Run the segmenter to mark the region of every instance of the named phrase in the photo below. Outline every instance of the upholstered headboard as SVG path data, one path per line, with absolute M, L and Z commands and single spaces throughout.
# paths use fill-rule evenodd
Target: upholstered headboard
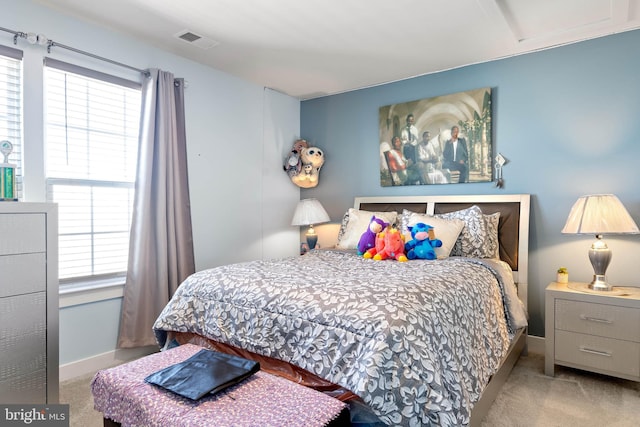
M 478 205 L 485 214 L 500 212 L 500 218 L 498 226 L 498 234 L 500 249 L 500 258 L 511 266 L 520 298 L 526 303 L 526 285 L 528 281 L 528 247 L 530 196 L 526 194 L 516 194 L 512 195 L 475 195 L 453 196 L 412 196 L 378 197 L 355 197 L 354 208 L 369 211 L 395 211 L 402 214 L 403 208 L 417 213 L 436 214 L 445 213 L 464 209 L 474 205 Z

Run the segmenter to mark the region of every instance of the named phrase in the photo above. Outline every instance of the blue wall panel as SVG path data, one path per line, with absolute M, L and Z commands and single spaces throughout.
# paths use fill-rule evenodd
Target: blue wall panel
M 640 29 L 538 52 L 413 78 L 397 82 L 301 102 L 301 135 L 324 149 L 327 157 L 318 187 L 302 191 L 301 197 L 316 197 L 321 200 L 334 222 L 338 222 L 355 197 L 365 195 L 474 194 L 528 193 L 532 195 L 530 250 L 529 290 L 530 334 L 544 337 L 544 289 L 555 277 L 555 270 L 561 265 L 569 267 L 571 281 L 590 281 L 593 273 L 586 254 L 593 237 L 561 235 L 560 231 L 575 200 L 582 194 L 614 193 L 620 198 L 636 221 L 640 220 L 640 112 L 640 56 L 636 53 L 640 45 Z M 482 87 L 492 87 L 494 131 L 494 150 L 503 154 L 510 162 L 503 169 L 505 188 L 499 189 L 492 183 L 479 183 L 397 187 L 381 187 L 379 178 L 378 129 L 378 110 L 381 106 L 458 92 Z M 614 253 L 608 272 L 610 283 L 627 286 L 640 286 L 640 236 L 611 237 L 607 240 Z

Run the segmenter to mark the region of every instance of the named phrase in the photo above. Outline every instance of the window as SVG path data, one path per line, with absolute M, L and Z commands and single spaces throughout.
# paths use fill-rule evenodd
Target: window
M 61 285 L 83 283 L 124 276 L 127 265 L 136 168 L 141 101 L 141 93 L 139 84 L 47 58 L 45 63 L 45 148 L 47 200 L 58 204 L 59 216 L 59 276 Z
M 22 75 L 22 51 L 16 49 L 0 46 L 0 141 L 8 141 L 13 145 L 13 150 L 7 159 L 9 163 L 17 166 L 15 180 L 18 199 L 22 197 L 22 85 L 21 81 Z M 0 163 L 4 161 L 4 156 L 0 155 Z

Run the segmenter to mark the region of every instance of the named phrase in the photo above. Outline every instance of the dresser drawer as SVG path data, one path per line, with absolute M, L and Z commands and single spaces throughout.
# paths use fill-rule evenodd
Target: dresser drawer
M 0 298 L 0 374 L 0 403 L 36 403 L 46 401 L 47 363 L 46 296 L 44 292 Z
M 46 218 L 45 214 L 38 213 L 22 214 L 0 213 L 0 255 L 42 252 L 46 252 Z
M 44 292 L 1 298 L 0 299 L 0 351 L 0 369 L 4 369 L 6 362 L 12 358 L 21 358 L 28 353 L 35 353 L 34 347 L 30 346 L 24 351 L 19 350 L 24 342 L 38 341 L 44 351 L 46 335 L 46 296 Z
M 564 362 L 589 368 L 637 377 L 640 376 L 640 343 L 613 339 L 558 330 L 555 334 L 555 359 L 558 364 Z
M 0 255 L 0 297 L 31 293 L 46 290 L 47 281 L 46 274 L 46 253 L 27 253 L 29 254 L 9 255 Z
M 555 329 L 560 330 L 625 340 L 640 343 L 640 309 L 610 305 L 561 299 L 555 299 Z

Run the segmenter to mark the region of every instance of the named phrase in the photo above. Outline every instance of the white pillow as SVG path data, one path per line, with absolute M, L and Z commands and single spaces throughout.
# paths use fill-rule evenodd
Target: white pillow
M 396 223 L 397 216 L 397 212 L 378 212 L 359 210 L 350 207 L 343 217 L 341 227 L 338 236 L 338 242 L 335 248 L 342 249 L 357 249 L 357 245 L 362 234 L 366 231 L 373 215 L 380 218 L 392 225 Z
M 412 240 L 411 233 L 407 228 L 421 222 L 434 227 L 435 237 L 442 241 L 442 246 L 435 249 L 436 255 L 438 259 L 443 259 L 448 257 L 461 232 L 465 225 L 464 221 L 457 219 L 446 219 L 424 214 L 417 213 L 404 209 L 402 215 L 402 232 L 405 237 L 405 241 Z

